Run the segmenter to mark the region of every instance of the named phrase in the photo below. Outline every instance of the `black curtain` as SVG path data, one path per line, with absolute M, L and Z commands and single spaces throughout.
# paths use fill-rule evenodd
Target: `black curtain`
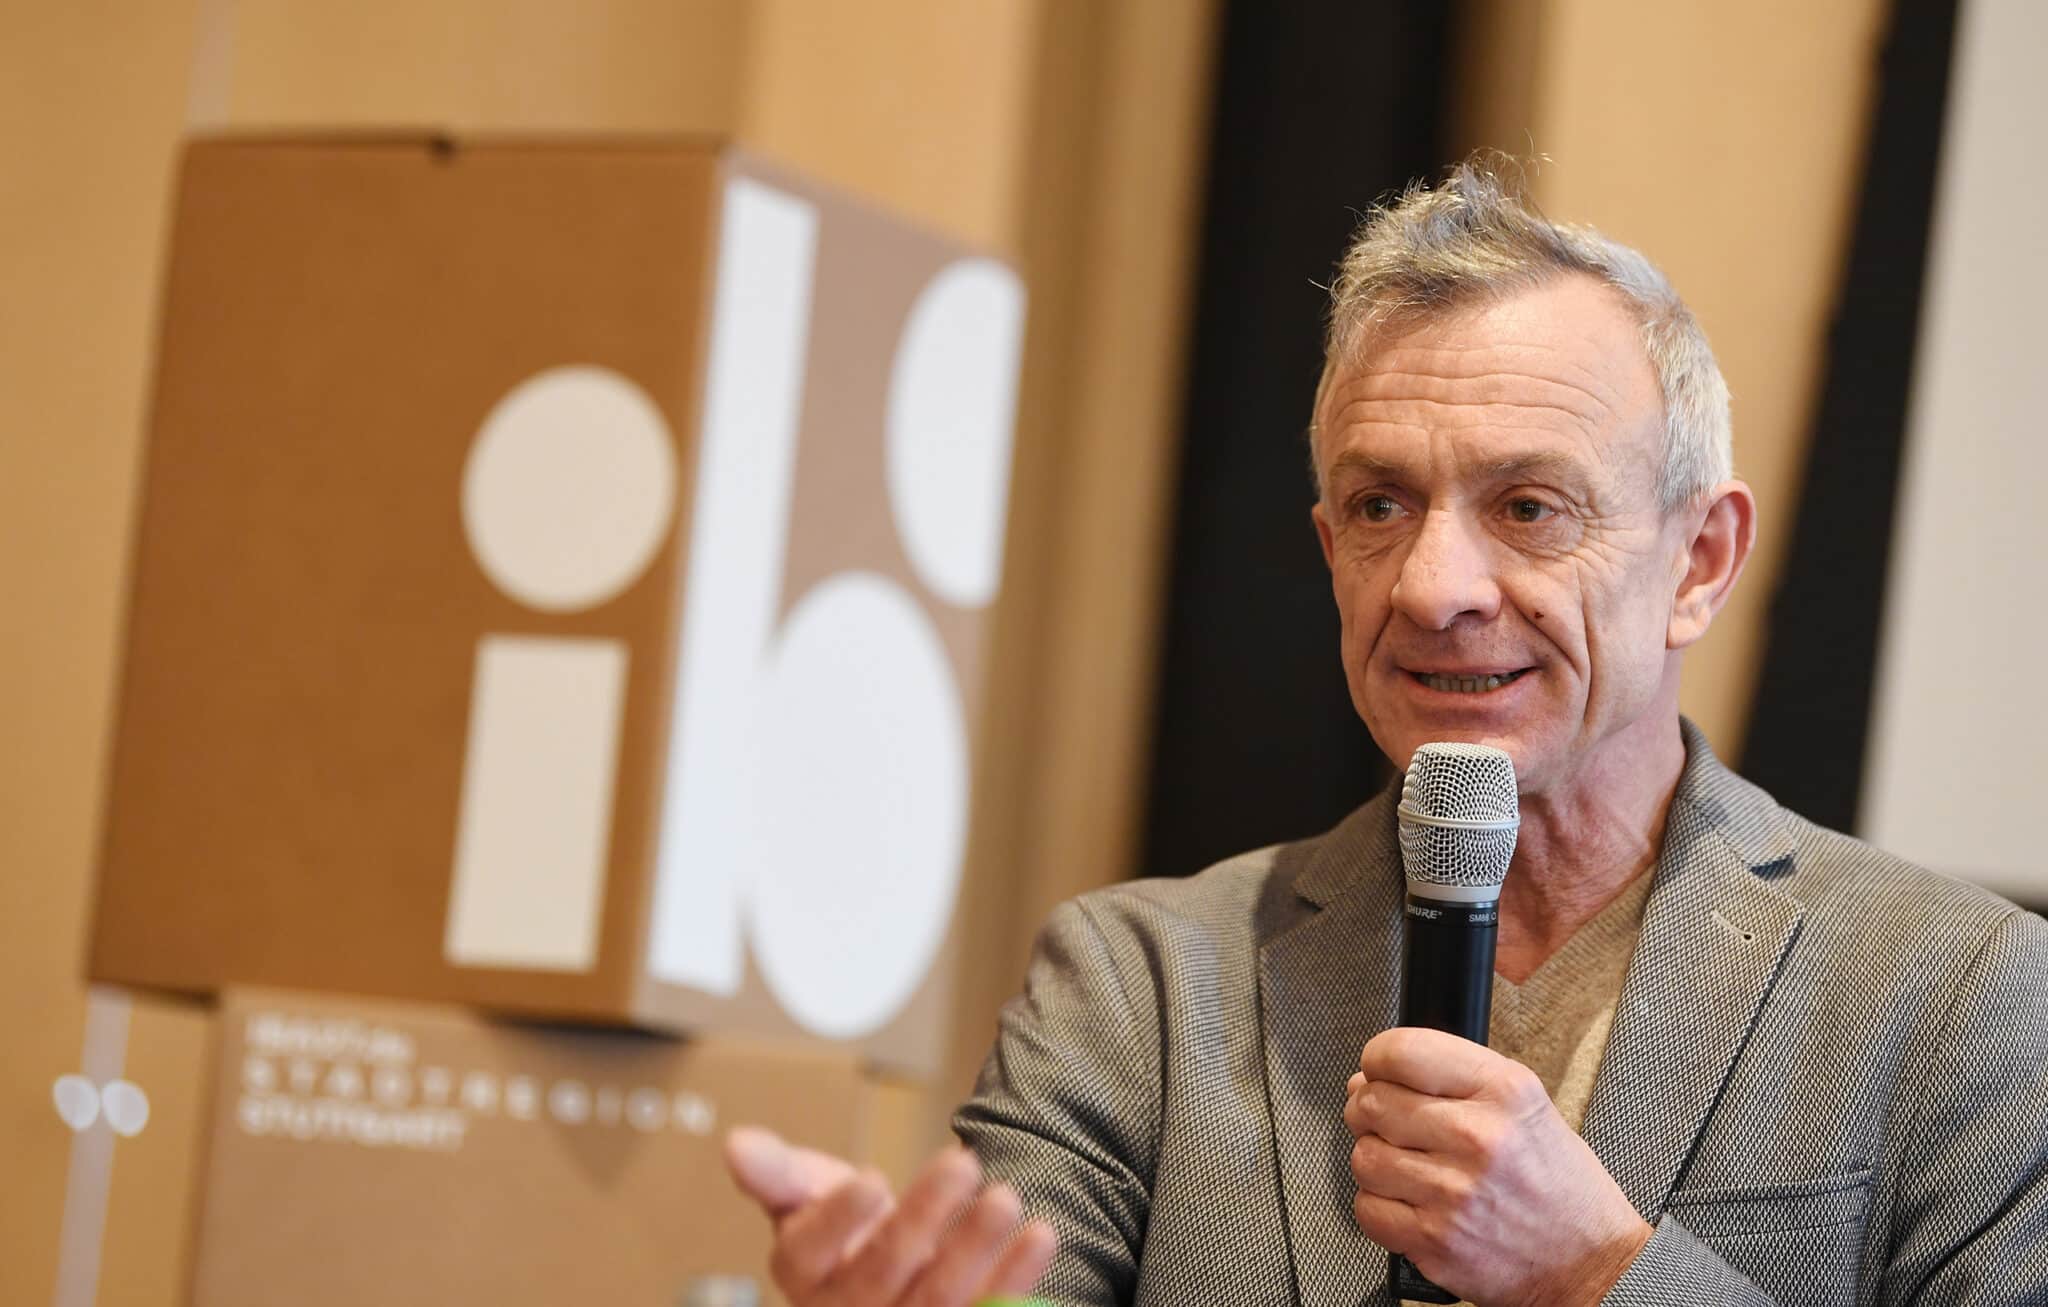
M 1895 0 L 1884 46 L 1851 248 L 1830 330 L 1826 366 L 1789 553 L 1771 605 L 1760 672 L 1741 770 L 1791 808 L 1827 826 L 1852 831 L 1857 825 L 1889 559 L 1957 12 L 1957 0 Z
M 1432 176 L 1447 162 L 1442 141 L 1452 7 L 1438 0 L 1314 0 L 1276 5 L 1233 0 L 1223 18 L 1177 510 L 1170 566 L 1142 866 L 1149 874 L 1188 874 L 1231 853 L 1324 830 L 1384 783 L 1388 768 L 1351 708 L 1339 661 L 1337 616 L 1309 517 L 1313 496 L 1304 437 L 1319 360 L 1325 293 L 1335 259 L 1366 207 L 1413 178 Z

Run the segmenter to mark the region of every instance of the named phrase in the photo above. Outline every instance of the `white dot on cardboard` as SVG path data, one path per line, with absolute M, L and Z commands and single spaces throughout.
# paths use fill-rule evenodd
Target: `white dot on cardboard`
M 673 438 L 657 406 L 637 385 L 609 369 L 579 364 L 545 370 L 513 387 L 488 414 L 472 444 L 461 488 L 461 513 L 469 545 L 486 575 L 505 594 L 541 612 L 568 612 L 592 607 L 618 596 L 637 580 L 666 540 L 674 510 L 677 473 Z
M 82 1131 L 90 1127 L 100 1114 L 100 1096 L 97 1087 L 86 1077 L 76 1074 L 67 1074 L 57 1078 L 53 1086 L 53 1101 L 59 1117 L 74 1131 Z
M 146 1093 L 137 1085 L 124 1079 L 118 1079 L 108 1083 L 101 1091 L 102 1110 L 110 1126 L 116 1134 L 125 1137 L 134 1137 L 146 1126 L 150 1115 L 150 1105 Z
M 886 423 L 886 483 L 899 532 L 918 577 L 940 597 L 961 607 L 980 608 L 993 600 L 1000 582 L 1011 465 L 1017 383 L 1024 328 L 1024 294 L 1015 273 L 993 260 L 968 257 L 943 268 L 921 292 L 908 317 L 892 369 Z
M 957 891 L 965 836 L 969 758 L 962 709 L 950 662 L 925 612 L 897 583 L 874 574 L 846 571 L 809 590 L 789 615 L 764 682 L 751 779 L 750 848 L 756 859 L 748 907 L 755 957 L 769 986 L 789 1014 L 808 1030 L 830 1038 L 854 1038 L 883 1026 L 912 997 L 942 942 Z

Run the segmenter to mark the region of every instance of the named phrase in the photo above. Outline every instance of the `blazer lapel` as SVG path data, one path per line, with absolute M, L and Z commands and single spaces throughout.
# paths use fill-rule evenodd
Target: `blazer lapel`
M 1341 1117 L 1347 1084 L 1365 1041 L 1396 1022 L 1400 967 L 1400 906 L 1403 887 L 1391 796 L 1384 793 L 1306 849 L 1306 863 L 1285 892 L 1298 898 L 1274 914 L 1287 924 L 1261 944 L 1259 981 L 1268 1089 L 1291 1255 L 1302 1307 L 1348 1307 L 1365 1302 L 1387 1303 L 1387 1252 L 1363 1236 L 1352 1216 L 1353 1182 L 1348 1164 L 1353 1140 Z
M 1771 798 L 1721 766 L 1698 731 L 1686 722 L 1688 763 L 1673 800 L 1640 936 L 1585 1115 L 1582 1134 L 1645 1219 L 1654 1222 L 1678 1182 L 1795 937 L 1802 917 L 1800 904 L 1769 881 L 1790 866 L 1793 843 Z

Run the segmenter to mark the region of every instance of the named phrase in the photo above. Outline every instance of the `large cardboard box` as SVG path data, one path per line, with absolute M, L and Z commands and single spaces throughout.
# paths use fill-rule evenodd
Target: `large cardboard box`
M 401 139 L 206 140 L 188 148 L 180 179 L 90 957 L 95 979 L 202 992 L 247 983 L 436 999 L 559 1018 L 851 1041 L 893 1066 L 928 1072 L 939 1055 L 983 686 L 985 618 L 1000 585 L 1023 291 L 1008 267 L 712 142 L 562 144 Z
M 902 1174 L 901 1102 L 909 1092 L 866 1075 L 847 1054 L 492 1022 L 454 1009 L 263 991 L 229 991 L 219 1012 L 219 1053 L 194 1240 L 191 1307 L 460 1307 L 540 1307 L 575 1302 L 678 1307 L 693 1283 L 724 1276 L 756 1282 L 766 1300 L 770 1224 L 728 1181 L 718 1152 L 721 1131 L 743 1120 L 769 1125 L 792 1139 Z

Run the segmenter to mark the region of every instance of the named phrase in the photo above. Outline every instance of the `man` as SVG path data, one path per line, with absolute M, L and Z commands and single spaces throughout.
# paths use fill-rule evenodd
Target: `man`
M 1184 882 L 1140 882 L 1087 895 L 1055 913 L 958 1131 L 970 1149 L 940 1158 L 896 1201 L 879 1181 L 752 1131 L 729 1141 L 734 1172 L 778 1222 L 776 1278 L 798 1303 L 958 1302 L 1026 1288 L 1084 1302 L 1345 1304 L 1388 1301 L 1386 1250 L 1404 1252 L 1434 1281 L 1476 1303 L 2048 1303 L 2048 923 L 1805 822 L 1723 768 L 1677 709 L 1680 665 L 1736 585 L 1754 538 L 1754 498 L 1731 473 L 1726 390 L 1701 331 L 1661 275 L 1632 250 L 1535 216 L 1486 168 L 1469 164 L 1372 215 L 1344 257 L 1314 411 L 1315 523 L 1342 618 L 1342 656 L 1354 705 L 1397 769 L 1430 740 L 1486 742 L 1514 756 L 1523 823 L 1501 906 L 1493 1047 L 1396 1027 L 1402 883 L 1391 795 L 1380 795 L 1323 837 L 1244 855 Z

